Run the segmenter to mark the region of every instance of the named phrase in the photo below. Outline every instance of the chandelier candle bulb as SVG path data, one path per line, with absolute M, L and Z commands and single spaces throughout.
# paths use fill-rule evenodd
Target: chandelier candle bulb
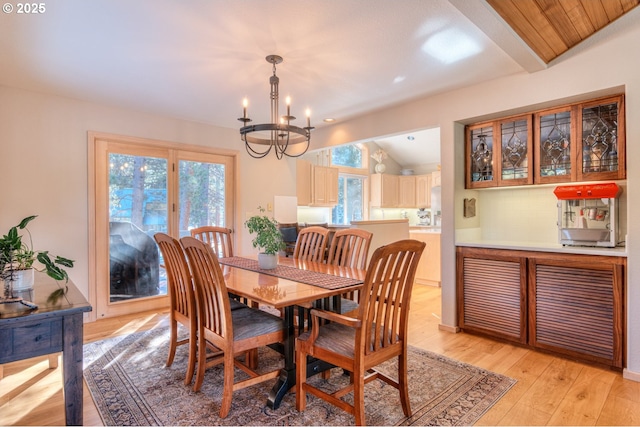
M 307 128 L 308 128 L 312 127 L 310 125 L 310 120 L 311 110 L 307 108 L 306 110 L 307 124 Z
M 243 118 L 246 119 L 247 117 L 247 112 L 248 102 L 247 98 L 244 98 L 243 101 Z

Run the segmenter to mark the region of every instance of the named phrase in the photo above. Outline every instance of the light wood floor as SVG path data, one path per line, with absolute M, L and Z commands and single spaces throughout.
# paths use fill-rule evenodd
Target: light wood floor
M 440 311 L 440 290 L 434 287 L 415 285 L 412 301 L 410 328 L 410 344 L 514 378 L 518 382 L 501 400 L 480 419 L 477 425 L 640 425 L 640 383 L 622 379 L 622 373 L 529 350 L 465 333 L 455 334 L 438 330 Z M 63 401 L 61 387 L 61 362 L 57 369 L 49 369 L 47 356 L 4 365 L 4 379 L 0 380 L 0 425 L 64 425 Z M 146 329 L 167 323 L 167 313 L 146 313 L 103 320 L 85 325 L 85 342 Z M 101 425 L 101 420 L 85 386 L 84 421 L 85 425 Z

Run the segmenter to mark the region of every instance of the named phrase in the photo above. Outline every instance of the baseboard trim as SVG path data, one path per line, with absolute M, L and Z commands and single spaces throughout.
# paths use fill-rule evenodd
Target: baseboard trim
M 631 371 L 625 368 L 624 370 L 623 368 L 623 378 L 637 382 L 640 382 L 640 373 L 638 372 Z
M 457 333 L 460 332 L 460 328 L 456 326 L 452 326 L 440 324 L 439 323 L 438 328 L 439 330 L 453 333 Z

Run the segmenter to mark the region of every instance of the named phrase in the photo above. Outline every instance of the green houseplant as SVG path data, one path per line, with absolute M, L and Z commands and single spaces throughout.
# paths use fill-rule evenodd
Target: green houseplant
M 35 215 L 24 218 L 18 225 L 11 227 L 7 233 L 0 238 L 0 277 L 5 283 L 5 296 L 9 297 L 14 284 L 22 276 L 23 272 L 31 273 L 31 287 L 32 285 L 33 269 L 44 272 L 49 276 L 56 280 L 61 280 L 68 281 L 68 274 L 64 268 L 73 268 L 74 261 L 64 257 L 58 256 L 51 256 L 48 251 L 42 251 L 34 250 L 31 234 L 27 225 L 38 216 Z M 34 263 L 37 260 L 43 267 L 40 269 L 35 268 Z M 20 234 L 20 230 L 24 230 L 29 239 L 23 239 L 26 235 Z M 20 287 L 29 288 L 29 280 L 27 280 L 27 285 Z
M 271 269 L 277 267 L 277 256 L 279 251 L 285 249 L 285 245 L 280 231 L 275 220 L 265 215 L 255 215 L 246 220 L 245 225 L 251 233 L 256 235 L 252 241 L 252 246 L 262 251 L 258 255 L 258 260 L 260 268 L 267 269 Z M 259 206 L 258 209 L 263 214 L 265 209 Z

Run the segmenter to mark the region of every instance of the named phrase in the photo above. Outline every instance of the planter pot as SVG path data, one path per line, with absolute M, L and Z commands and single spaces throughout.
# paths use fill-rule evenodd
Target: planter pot
M 15 297 L 14 293 L 32 290 L 34 285 L 34 269 L 21 270 L 15 270 L 11 278 L 7 278 L 0 281 L 1 284 L 0 297 L 11 298 Z
M 273 254 L 259 253 L 258 256 L 258 264 L 261 269 L 273 269 L 277 267 L 278 263 L 278 258 L 277 254 Z
M 34 285 L 34 268 L 29 268 L 31 269 L 19 270 L 14 271 L 13 276 L 12 285 L 14 291 L 20 291 L 32 289 Z

